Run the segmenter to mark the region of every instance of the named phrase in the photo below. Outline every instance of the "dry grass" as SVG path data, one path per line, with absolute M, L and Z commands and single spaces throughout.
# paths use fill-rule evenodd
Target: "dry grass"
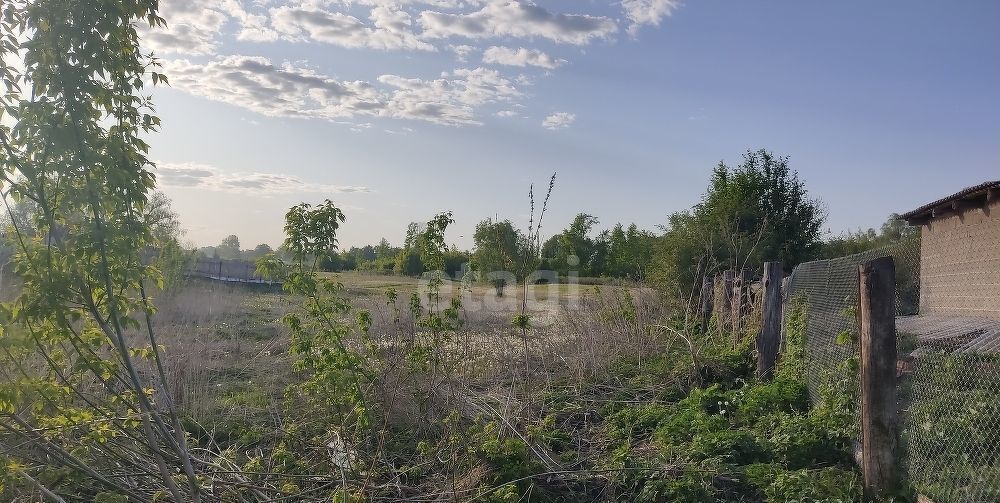
M 283 383 L 291 378 L 290 360 L 287 354 L 287 333 L 280 319 L 292 306 L 290 299 L 279 293 L 270 293 L 244 285 L 233 285 L 200 280 L 188 282 L 181 290 L 155 300 L 158 310 L 153 320 L 159 342 L 163 345 L 168 388 L 174 402 L 186 414 L 198 421 L 211 421 L 221 418 L 248 417 L 275 404 L 258 400 L 232 400 L 233 396 L 252 390 L 263 396 L 277 399 L 281 395 Z

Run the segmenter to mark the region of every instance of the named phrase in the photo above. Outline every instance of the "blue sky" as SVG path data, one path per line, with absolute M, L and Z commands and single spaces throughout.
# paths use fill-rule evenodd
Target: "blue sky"
M 171 27 L 147 34 L 144 43 L 160 57 L 172 86 L 154 92 L 164 127 L 151 141 L 163 190 L 173 199 L 191 242 L 208 246 L 235 232 L 245 246 L 280 243 L 283 211 L 293 204 L 331 199 L 343 206 L 348 218 L 340 240 L 346 246 L 389 240 L 398 244 L 409 221 L 427 221 L 436 211 L 453 210 L 457 221 L 447 239 L 466 248 L 476 222 L 493 215 L 525 222 L 529 184 L 545 185 L 551 172 L 559 172 L 545 230 L 556 233 L 579 211 L 598 216 L 603 228 L 620 221 L 651 229 L 697 201 L 718 161 L 735 164 L 746 149 L 765 148 L 789 157 L 813 196 L 826 203 L 830 232 L 879 225 L 887 217 L 1000 174 L 1000 2 L 741 2 L 652 0 L 601 1 L 453 0 L 306 0 L 224 1 L 161 0 L 161 12 Z

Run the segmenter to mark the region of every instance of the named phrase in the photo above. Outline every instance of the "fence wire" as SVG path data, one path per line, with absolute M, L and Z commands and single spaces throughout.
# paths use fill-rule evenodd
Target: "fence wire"
M 959 311 L 919 310 L 920 251 L 918 242 L 909 242 L 850 256 L 802 264 L 788 278 L 785 290 L 786 301 L 801 302 L 805 310 L 804 348 L 808 385 L 812 398 L 818 401 L 826 391 L 840 386 L 856 393 L 858 389 L 858 372 L 845 364 L 857 356 L 856 345 L 849 342 L 857 331 L 858 266 L 868 261 L 889 256 L 895 259 L 897 289 L 898 391 L 901 426 L 900 457 L 908 483 L 919 493 L 938 503 L 975 503 L 1000 501 L 1000 313 L 976 313 L 973 317 Z M 971 284 L 962 296 L 988 295 Z M 858 404 L 848 404 L 857 415 Z
M 907 242 L 840 258 L 804 263 L 795 268 L 783 290 L 786 302 L 802 302 L 806 310 L 805 346 L 806 372 L 811 397 L 816 401 L 823 391 L 833 386 L 842 386 L 845 379 L 857 390 L 857 375 L 846 375 L 845 363 L 857 356 L 856 345 L 843 342 L 858 332 L 856 313 L 858 293 L 858 267 L 868 261 L 892 256 L 896 264 L 897 288 L 897 315 L 911 315 L 917 313 L 919 294 L 919 243 Z

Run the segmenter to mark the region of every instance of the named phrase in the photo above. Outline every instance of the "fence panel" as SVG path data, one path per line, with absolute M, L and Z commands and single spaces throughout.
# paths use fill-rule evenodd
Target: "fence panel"
M 858 375 L 844 363 L 857 356 L 855 345 L 849 342 L 858 331 L 856 312 L 858 289 L 858 264 L 891 255 L 896 261 L 898 362 L 901 445 L 900 459 L 906 479 L 916 490 L 938 503 L 956 503 L 1000 501 L 1000 320 L 917 313 L 919 302 L 919 243 L 908 243 L 840 258 L 801 264 L 786 281 L 785 302 L 803 302 L 806 315 L 804 341 L 808 386 L 814 400 L 832 386 L 849 386 L 858 391 Z M 964 295 L 976 296 L 975 284 Z

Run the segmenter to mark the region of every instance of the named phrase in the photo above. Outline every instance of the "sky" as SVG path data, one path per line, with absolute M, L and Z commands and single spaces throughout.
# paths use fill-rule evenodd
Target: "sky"
M 260 243 L 281 244 L 284 212 L 294 203 L 333 200 L 348 216 L 339 236 L 342 247 L 388 241 L 399 245 L 409 221 L 425 222 L 441 211 L 455 212 L 447 241 L 468 249 L 475 224 L 491 216 L 527 226 L 529 186 L 541 193 L 553 172 L 558 175 L 541 234 L 556 234 L 580 211 L 597 216 L 603 229 L 622 221 L 652 230 L 699 200 L 717 163 L 736 165 L 746 150 L 764 148 L 786 157 L 827 211 L 827 233 L 879 226 L 891 212 L 904 212 L 973 184 L 1000 178 L 1000 2 L 865 2 L 598 0 L 160 0 L 167 29 L 143 29 L 143 46 L 158 56 L 170 83 L 153 91 L 163 129 L 150 139 L 159 187 L 171 198 L 191 244 L 212 245 L 235 233 L 245 249 Z

